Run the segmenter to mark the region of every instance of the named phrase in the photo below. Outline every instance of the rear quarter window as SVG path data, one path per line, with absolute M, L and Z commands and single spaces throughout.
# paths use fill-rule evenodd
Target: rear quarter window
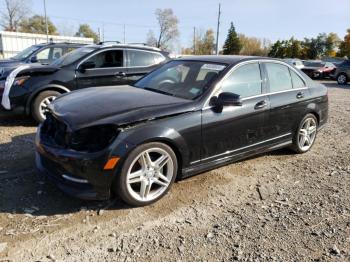
M 290 68 L 290 72 L 292 80 L 293 88 L 301 88 L 305 87 L 305 84 L 301 77 L 296 73 L 292 70 Z

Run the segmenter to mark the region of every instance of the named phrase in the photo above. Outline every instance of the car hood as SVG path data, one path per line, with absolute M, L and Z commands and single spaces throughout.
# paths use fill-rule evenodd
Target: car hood
M 46 74 L 50 74 L 55 72 L 60 69 L 58 68 L 60 67 L 48 65 L 34 64 L 27 64 L 27 67 L 19 72 L 18 72 L 17 76 L 28 75 Z M 0 73 L 1 78 L 6 78 L 13 70 L 14 69 L 21 65 L 20 64 L 16 64 L 18 65 L 11 67 L 13 68 L 8 68 L 3 70 L 2 75 Z M 0 67 L 1 69 L 1 65 Z
M 18 60 L 0 60 L 0 75 L 4 75 L 4 74 L 8 73 L 21 64 L 23 64 L 24 63 Z
M 21 61 L 19 60 L 5 59 L 7 60 L 0 60 L 0 67 L 10 67 L 15 66 L 24 62 Z
M 130 86 L 112 86 L 110 87 L 93 87 L 65 94 L 56 99 L 49 107 L 52 114 L 57 118 L 65 123 L 71 131 L 73 131 L 90 126 L 106 124 L 114 124 L 120 126 L 139 122 L 147 120 L 151 120 L 166 116 L 175 115 L 196 110 L 193 101 L 166 95 Z

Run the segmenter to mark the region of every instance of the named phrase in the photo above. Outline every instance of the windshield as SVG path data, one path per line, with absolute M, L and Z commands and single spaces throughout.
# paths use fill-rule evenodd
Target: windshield
M 11 58 L 11 59 L 16 60 L 23 60 L 27 58 L 31 55 L 36 51 L 42 47 L 38 46 L 32 45 L 34 46 L 31 46 L 18 53 L 18 54 L 12 57 Z
M 211 82 L 213 82 L 226 67 L 226 65 L 222 64 L 197 61 L 172 61 L 152 72 L 134 84 L 135 87 L 141 88 L 155 92 L 187 99 L 192 100 L 200 96 L 207 88 Z
M 319 62 L 311 62 L 305 61 L 304 64 L 306 67 L 324 67 L 325 65 L 325 63 Z
M 96 48 L 90 47 L 81 47 L 83 48 L 79 48 L 71 52 L 70 52 L 56 60 L 52 63 L 53 65 L 60 66 L 64 66 L 68 65 L 77 61 L 81 58 L 95 50 L 96 50 Z

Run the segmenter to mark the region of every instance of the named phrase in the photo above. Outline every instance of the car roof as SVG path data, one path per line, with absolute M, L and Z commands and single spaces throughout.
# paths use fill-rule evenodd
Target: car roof
M 60 45 L 69 46 L 83 46 L 88 44 L 79 43 L 65 42 L 59 42 L 57 43 L 44 43 L 36 44 L 35 46 L 41 47 L 48 46 L 62 46 Z
M 264 60 L 268 60 L 283 61 L 280 59 L 278 59 L 266 57 L 248 56 L 232 55 L 201 55 L 197 56 L 188 56 L 180 57 L 174 60 L 183 60 L 200 61 L 204 62 L 221 63 L 232 65 L 241 62 L 245 61 Z
M 143 44 L 136 44 L 138 43 L 132 44 L 124 44 L 120 43 L 108 44 L 101 43 L 99 44 L 92 44 L 87 46 L 89 47 L 96 48 L 96 49 L 115 48 L 130 48 L 134 49 L 150 51 L 159 52 L 164 54 L 168 54 L 168 52 L 152 46 L 148 46 Z M 106 43 L 108 43 L 107 41 Z

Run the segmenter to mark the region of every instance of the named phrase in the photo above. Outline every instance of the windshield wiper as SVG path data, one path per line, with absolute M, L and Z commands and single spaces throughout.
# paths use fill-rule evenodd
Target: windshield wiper
M 159 93 L 166 95 L 173 96 L 175 95 L 164 91 L 149 87 L 144 87 L 143 89 Z

